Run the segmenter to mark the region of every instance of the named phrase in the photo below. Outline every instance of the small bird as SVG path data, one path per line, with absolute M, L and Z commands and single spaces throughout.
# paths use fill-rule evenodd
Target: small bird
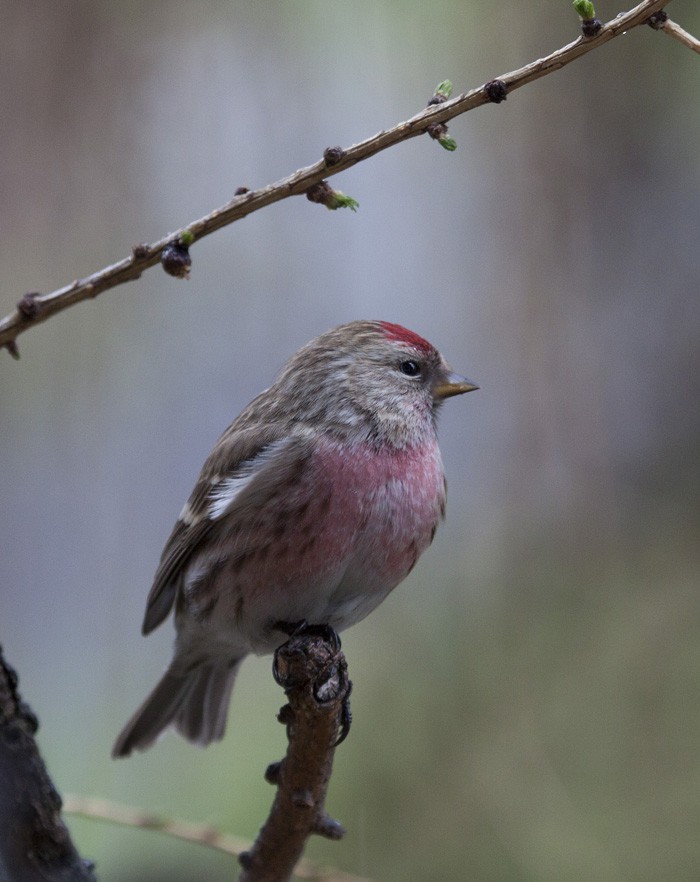
M 439 352 L 422 337 L 397 324 L 381 321 L 356 321 L 328 331 L 305 345 L 289 360 L 274 383 L 243 410 L 215 444 L 163 550 L 148 599 L 142 631 L 148 635 L 175 609 L 176 636 L 174 657 L 165 674 L 122 731 L 112 749 L 115 758 L 148 748 L 171 724 L 187 739 L 202 746 L 223 738 L 230 696 L 237 672 L 247 654 L 270 654 L 289 638 L 285 623 L 307 622 L 340 631 L 362 620 L 407 576 L 431 541 L 445 512 L 446 482 L 436 434 L 436 415 L 443 400 L 479 388 L 452 371 Z

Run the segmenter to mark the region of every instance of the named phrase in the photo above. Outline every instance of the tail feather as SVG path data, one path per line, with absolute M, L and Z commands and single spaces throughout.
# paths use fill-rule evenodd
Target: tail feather
M 172 665 L 126 725 L 118 737 L 112 751 L 112 757 L 126 757 L 134 750 L 145 750 L 172 724 L 186 739 L 203 746 L 224 736 L 228 707 L 232 690 L 242 659 L 238 659 L 232 665 L 204 664 L 184 674 L 175 672 Z
M 220 740 L 224 735 L 230 698 L 240 661 L 233 668 L 214 666 L 198 669 L 191 674 L 187 699 L 179 708 L 174 718 L 175 727 L 186 739 L 203 746 L 214 740 Z

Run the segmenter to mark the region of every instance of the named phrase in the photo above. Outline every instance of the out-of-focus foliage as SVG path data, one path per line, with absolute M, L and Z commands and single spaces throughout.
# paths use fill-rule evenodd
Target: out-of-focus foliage
M 699 358 L 700 67 L 696 56 L 660 33 L 642 27 L 555 74 L 449 124 L 459 148 L 450 155 L 427 137 L 404 144 L 334 179 L 333 184 L 361 202 L 360 212 L 329 212 L 300 198 L 273 206 L 194 246 L 191 280 L 178 282 L 157 269 L 20 337 L 21 362 L 1 353 L 0 639 L 42 724 L 41 745 L 59 789 L 93 794 L 254 835 L 273 796 L 261 773 L 283 751 L 284 735 L 273 716 L 282 699 L 263 659 L 248 662 L 235 692 L 227 740 L 203 753 L 170 736 L 145 755 L 115 764 L 108 753 L 117 730 L 154 682 L 169 656 L 170 626 L 144 641 L 138 629 L 159 550 L 210 446 L 224 426 L 300 344 L 329 326 L 358 317 L 390 318 L 423 333 L 483 389 L 446 405 L 440 430 L 450 482 L 449 520 L 413 575 L 371 618 L 344 636 L 354 686 L 354 730 L 338 753 L 328 806 L 350 829 L 342 844 L 313 842 L 309 855 L 388 882 L 474 879 L 498 882 L 682 882 L 700 877 Z M 580 24 L 569 2 L 289 2 L 3 3 L 0 63 L 0 308 L 6 314 L 24 291 L 52 289 L 128 254 L 134 243 L 154 240 L 224 203 L 240 185 L 258 187 L 415 113 L 448 76 L 459 93 L 575 39 Z M 95 858 L 103 882 L 232 878 L 227 859 L 150 834 L 76 821 L 72 825 L 83 853 Z M 692 0 L 675 0 L 669 13 L 697 35 L 700 12 Z M 601 0 L 595 11 L 607 20 L 620 6 Z

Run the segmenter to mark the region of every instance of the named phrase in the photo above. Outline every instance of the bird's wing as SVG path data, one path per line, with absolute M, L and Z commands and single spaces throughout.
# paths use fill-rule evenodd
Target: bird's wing
M 197 482 L 165 545 L 148 599 L 142 630 L 147 635 L 166 618 L 174 604 L 183 569 L 193 553 L 207 538 L 221 520 L 235 511 L 238 517 L 228 520 L 231 524 L 249 522 L 255 513 L 280 486 L 297 479 L 313 449 L 313 433 L 302 428 L 292 433 L 275 424 L 236 430 L 232 426 L 218 441 L 204 465 Z

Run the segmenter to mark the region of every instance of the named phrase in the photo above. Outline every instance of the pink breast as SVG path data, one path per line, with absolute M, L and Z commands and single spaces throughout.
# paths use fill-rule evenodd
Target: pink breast
M 315 465 L 333 487 L 328 515 L 324 528 L 330 534 L 328 538 L 355 542 L 356 554 L 367 571 L 366 575 L 396 584 L 410 571 L 418 557 L 431 542 L 436 526 L 444 512 L 445 496 L 445 482 L 442 463 L 437 443 L 432 443 L 421 449 L 409 448 L 379 450 L 367 444 L 356 445 L 348 451 L 333 443 L 327 443 L 318 449 Z

